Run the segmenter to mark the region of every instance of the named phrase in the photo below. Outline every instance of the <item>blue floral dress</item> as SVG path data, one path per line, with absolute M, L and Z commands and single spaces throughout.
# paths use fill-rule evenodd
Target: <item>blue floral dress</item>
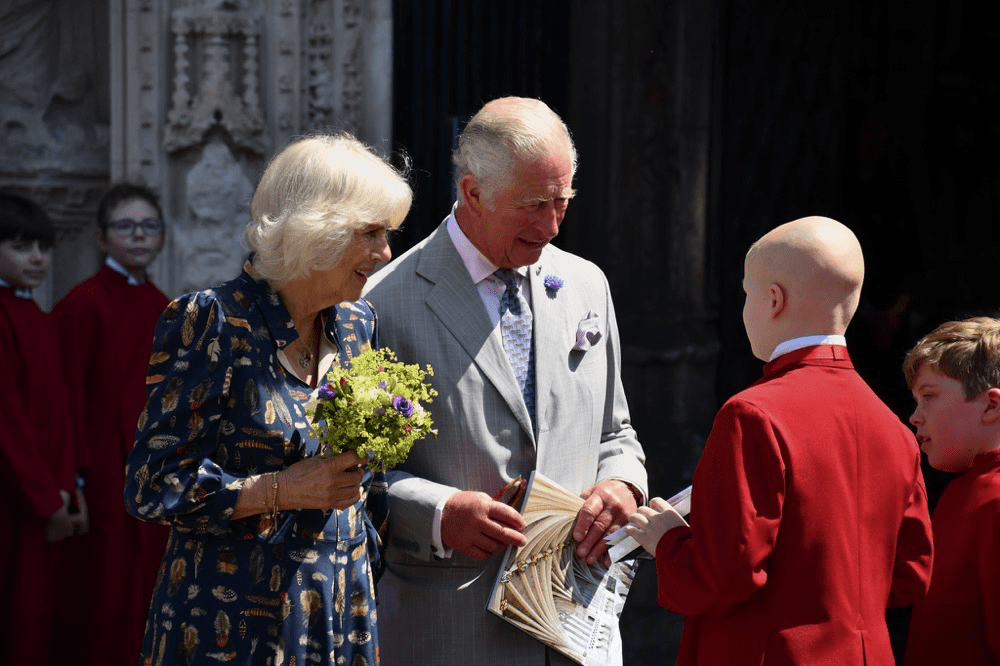
M 281 512 L 273 522 L 269 511 L 236 521 L 230 517 L 247 476 L 280 470 L 317 452 L 317 442 L 310 432 L 304 408 L 312 389 L 281 364 L 276 353 L 299 337 L 284 303 L 267 282 L 255 280 L 245 269 L 238 278 L 214 289 L 188 294 L 169 304 L 157 326 L 147 380 L 148 401 L 139 421 L 137 441 L 127 463 L 125 500 L 129 513 L 143 520 L 165 522 L 173 527 L 153 595 L 140 661 L 147 666 L 227 663 L 299 666 L 317 663 L 368 665 L 379 663 L 373 578 L 380 561 L 376 528 L 385 522 L 388 498 L 383 474 L 365 473 L 363 501 L 343 511 L 304 510 Z M 324 312 L 326 337 L 336 345 L 343 365 L 377 341 L 377 320 L 367 301 L 341 304 Z

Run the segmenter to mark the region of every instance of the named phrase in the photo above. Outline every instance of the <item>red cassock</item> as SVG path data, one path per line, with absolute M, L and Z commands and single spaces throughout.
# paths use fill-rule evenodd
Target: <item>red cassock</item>
M 925 599 L 914 607 L 904 662 L 905 666 L 937 666 L 943 664 L 966 664 L 978 666 L 1000 666 L 1000 449 L 977 455 L 971 469 L 950 482 L 937 503 L 932 520 L 936 549 L 930 589 Z
M 71 663 L 84 665 L 129 664 L 137 662 L 154 582 L 169 532 L 166 526 L 141 522 L 126 514 L 123 498 L 125 461 L 134 444 L 138 417 L 146 402 L 145 381 L 156 323 L 169 301 L 151 282 L 130 286 L 125 277 L 105 265 L 96 275 L 76 286 L 54 309 L 62 335 L 68 385 L 82 388 L 82 415 L 91 461 L 86 492 L 91 518 L 91 531 L 80 559 L 81 593 L 88 607 L 84 617 L 78 611 L 73 621 L 82 645 L 74 645 Z
M 45 540 L 45 521 L 63 506 L 60 491 L 75 492 L 75 474 L 86 465 L 83 446 L 76 450 L 72 408 L 66 391 L 55 319 L 41 311 L 33 300 L 16 297 L 12 289 L 0 286 L 0 410 L 3 426 L 0 430 L 0 498 L 4 510 L 0 512 L 0 602 L 4 618 L 0 625 L 0 663 L 14 665 L 48 663 L 48 650 L 54 639 L 52 613 L 57 604 L 70 602 L 57 588 L 63 572 L 61 557 L 66 542 L 50 545 Z
M 765 365 L 763 378 L 725 403 L 717 415 L 692 481 L 691 526 L 672 529 L 658 543 L 656 555 L 659 605 L 686 617 L 677 663 L 683 665 L 800 664 L 842 666 L 895 664 L 885 620 L 886 607 L 912 604 L 926 595 L 932 564 L 931 528 L 917 445 L 913 434 L 877 397 L 855 371 L 844 346 L 821 345 L 790 352 Z

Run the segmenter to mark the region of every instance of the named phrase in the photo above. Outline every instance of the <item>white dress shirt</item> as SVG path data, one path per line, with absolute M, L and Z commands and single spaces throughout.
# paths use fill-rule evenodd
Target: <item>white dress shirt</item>
M 119 262 L 109 255 L 106 258 L 104 263 L 110 268 L 116 272 L 126 277 L 128 285 L 137 286 L 145 282 L 137 279 Z

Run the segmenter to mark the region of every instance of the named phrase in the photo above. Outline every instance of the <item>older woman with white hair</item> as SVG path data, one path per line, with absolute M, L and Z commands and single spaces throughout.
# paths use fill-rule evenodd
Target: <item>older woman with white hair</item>
M 147 380 L 148 399 L 126 470 L 125 503 L 136 518 L 167 523 L 172 529 L 153 596 L 142 649 L 143 664 L 378 664 L 374 583 L 379 563 L 377 528 L 388 514 L 384 479 L 368 471 L 353 451 L 321 458 L 304 409 L 312 391 L 334 364 L 345 364 L 368 347 L 378 347 L 378 318 L 360 294 L 369 274 L 391 257 L 386 234 L 400 225 L 412 202 L 412 192 L 403 174 L 350 135 L 307 136 L 288 145 L 268 165 L 254 196 L 244 240 L 251 253 L 240 276 L 218 287 L 185 295 L 168 305 L 157 326 Z

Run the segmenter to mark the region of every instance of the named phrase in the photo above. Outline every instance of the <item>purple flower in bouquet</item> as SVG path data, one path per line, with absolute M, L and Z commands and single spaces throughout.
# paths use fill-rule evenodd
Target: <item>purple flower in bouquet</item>
M 395 396 L 392 401 L 392 405 L 396 412 L 407 418 L 412 417 L 414 411 L 411 403 L 406 399 L 401 396 Z
M 546 289 L 555 292 L 562 288 L 564 285 L 564 281 L 558 275 L 550 274 L 545 276 L 543 283 Z
M 328 383 L 321 386 L 318 390 L 318 398 L 325 400 L 332 400 L 336 398 L 336 392 L 332 384 Z

